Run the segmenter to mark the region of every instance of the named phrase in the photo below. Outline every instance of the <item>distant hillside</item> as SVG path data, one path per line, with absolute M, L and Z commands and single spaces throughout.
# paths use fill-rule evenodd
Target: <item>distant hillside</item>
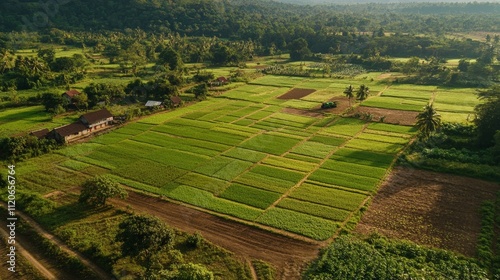
M 266 0 L 122 0 L 118 1 L 102 0 L 59 0 L 46 3 L 63 3 L 59 5 L 45 5 L 45 1 L 25 0 L 2 0 L 0 4 L 0 31 L 7 32 L 15 30 L 44 31 L 53 28 L 76 31 L 94 31 L 105 30 L 120 31 L 139 28 L 146 31 L 161 32 L 176 32 L 184 35 L 199 36 L 215 36 L 228 38 L 259 39 L 267 33 L 274 37 L 274 33 L 290 33 L 293 37 L 306 36 L 323 28 L 339 31 L 345 30 L 374 31 L 382 27 L 393 32 L 419 32 L 496 31 L 500 28 L 500 3 L 451 3 L 420 4 L 416 3 L 337 5 L 304 7 L 299 5 L 295 5 Z M 335 3 L 348 0 L 312 0 L 316 3 L 324 2 Z M 306 2 L 306 0 L 280 0 L 288 2 Z M 364 3 L 370 0 L 350 0 Z M 377 0 L 382 3 L 392 0 Z M 447 16 L 433 16 L 440 13 Z M 483 14 L 471 18 L 475 14 Z M 462 14 L 469 14 L 465 18 Z
M 413 0 L 409 1 L 403 0 L 275 0 L 273 1 L 292 4 L 306 5 L 327 4 L 358 4 L 365 3 L 363 4 L 370 3 L 384 4 L 393 3 L 467 3 L 478 2 L 487 3 L 485 2 L 493 3 L 497 3 L 500 1 L 492 0 L 477 0 L 473 1 L 469 0 Z

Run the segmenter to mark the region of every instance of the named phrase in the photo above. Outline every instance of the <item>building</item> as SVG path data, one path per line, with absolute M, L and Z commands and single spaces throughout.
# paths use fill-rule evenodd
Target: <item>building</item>
M 89 113 L 83 115 L 79 117 L 80 122 L 87 126 L 90 130 L 91 131 L 101 129 L 113 123 L 113 116 L 108 110 L 104 108 L 104 109 Z
M 67 99 L 69 103 L 72 103 L 74 97 L 81 94 L 79 91 L 73 89 L 73 90 L 66 91 L 66 92 L 62 94 L 62 97 Z
M 221 86 L 229 83 L 229 80 L 226 78 L 222 76 L 220 77 L 219 77 L 213 81 L 211 82 L 210 83 L 211 86 Z
M 149 108 L 158 107 L 162 105 L 162 103 L 163 102 L 150 100 L 146 102 L 145 107 Z
M 42 139 L 46 138 L 49 134 L 50 133 L 49 129 L 45 128 L 37 131 L 31 131 L 29 135 L 37 137 L 38 139 Z
M 51 132 L 51 136 L 60 142 L 66 143 L 70 142 L 75 139 L 87 136 L 97 131 L 103 130 L 113 123 L 113 115 L 106 109 L 102 109 L 100 110 L 82 115 L 77 122 L 64 126 L 56 128 Z
M 181 105 L 182 103 L 182 99 L 178 96 L 170 96 L 170 98 L 169 98 L 171 102 L 172 107 L 177 107 Z

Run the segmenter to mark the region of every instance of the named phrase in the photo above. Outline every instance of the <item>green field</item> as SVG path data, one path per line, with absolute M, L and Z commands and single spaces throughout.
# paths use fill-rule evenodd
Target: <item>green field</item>
M 38 190 L 42 195 L 57 190 L 77 186 L 93 174 L 109 174 L 121 184 L 225 215 L 318 240 L 325 240 L 339 231 L 346 220 L 360 209 L 368 198 L 374 194 L 393 162 L 395 156 L 415 135 L 415 128 L 381 123 L 369 123 L 362 120 L 332 115 L 313 117 L 297 115 L 282 110 L 291 104 L 275 98 L 295 87 L 320 89 L 324 91 L 310 100 L 294 100 L 298 107 L 305 108 L 311 103 L 340 92 L 351 80 L 319 79 L 316 85 L 314 79 L 266 76 L 231 90 L 224 94 L 177 110 L 152 115 L 79 145 L 72 145 L 51 154 L 19 164 L 19 176 L 29 189 Z M 416 96 L 412 100 L 423 100 L 433 95 L 433 88 L 422 88 L 413 91 Z M 392 96 L 371 98 L 409 99 L 403 88 L 392 89 Z M 441 104 L 453 103 L 441 92 Z M 18 114 L 39 114 L 35 110 Z M 383 88 L 374 84 L 374 89 Z

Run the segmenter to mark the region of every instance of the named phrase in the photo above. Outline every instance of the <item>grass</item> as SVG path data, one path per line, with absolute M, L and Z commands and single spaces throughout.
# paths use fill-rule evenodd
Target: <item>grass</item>
M 230 157 L 232 158 L 239 159 L 256 163 L 257 162 L 261 161 L 263 159 L 268 155 L 264 153 L 251 150 L 237 147 L 234 148 L 224 153 L 224 156 Z
M 319 158 L 324 158 L 336 148 L 335 146 L 331 146 L 316 142 L 304 142 L 291 150 L 292 153 L 302 155 Z
M 403 147 L 403 145 L 399 144 L 386 143 L 377 141 L 374 141 L 362 139 L 352 139 L 346 143 L 346 147 L 358 149 L 363 150 L 368 150 L 378 152 L 393 154 L 395 154 L 400 151 Z
M 212 159 L 205 164 L 195 169 L 195 171 L 202 174 L 229 181 L 233 179 L 240 174 L 251 167 L 254 164 L 251 162 L 234 159 L 222 156 L 219 156 Z
M 422 111 L 422 109 L 429 101 L 418 100 L 414 100 L 394 97 L 385 97 L 381 96 L 379 97 L 374 97 L 367 100 L 361 103 L 361 106 L 374 107 L 378 108 L 398 110 L 411 111 Z
M 292 232 L 312 238 L 316 240 L 325 240 L 332 236 L 338 228 L 337 223 L 324 219 L 286 209 L 274 208 L 267 211 L 261 216 L 258 218 L 257 222 L 280 229 Z
M 281 194 L 252 187 L 239 184 L 232 184 L 219 196 L 221 197 L 255 207 L 265 209 L 272 205 L 275 201 L 281 197 Z
M 228 182 L 215 178 L 192 172 L 187 173 L 181 177 L 177 178 L 175 181 L 180 184 L 195 187 L 199 189 L 205 190 L 217 195 L 227 188 L 230 184 Z
M 390 132 L 405 134 L 414 134 L 418 131 L 415 127 L 411 126 L 405 126 L 397 125 L 382 123 L 369 123 L 368 128 L 372 130 L 376 130 Z
M 364 128 L 365 122 L 362 121 L 357 119 L 347 118 L 340 118 L 335 121 L 335 122 L 331 124 L 327 127 L 322 130 L 322 133 L 329 133 L 342 135 L 349 136 L 354 136 Z
M 395 144 L 399 144 L 404 145 L 408 143 L 409 139 L 398 137 L 386 135 L 377 134 L 373 134 L 365 132 L 362 133 L 355 138 L 360 139 L 362 139 L 375 141 L 388 143 Z

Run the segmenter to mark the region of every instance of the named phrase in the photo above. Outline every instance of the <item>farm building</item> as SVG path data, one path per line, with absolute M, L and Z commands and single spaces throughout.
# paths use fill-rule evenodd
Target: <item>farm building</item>
M 146 102 L 145 107 L 149 108 L 158 107 L 162 105 L 162 103 L 163 102 L 150 100 Z
M 97 111 L 85 114 L 81 116 L 80 116 L 79 120 L 90 129 L 90 131 L 104 128 L 109 125 L 112 124 L 113 120 L 113 115 L 106 109 L 102 109 Z
M 229 80 L 226 78 L 222 76 L 220 77 L 219 77 L 213 81 L 211 82 L 210 83 L 211 86 L 221 86 L 229 83 Z
M 38 139 L 42 139 L 46 138 L 49 133 L 50 133 L 49 129 L 45 128 L 46 129 L 37 130 L 39 131 L 34 131 L 30 132 L 30 134 L 29 135 L 37 137 Z
M 182 99 L 178 96 L 170 96 L 170 100 L 173 107 L 177 107 L 181 105 L 182 101 Z
M 64 126 L 56 128 L 51 132 L 51 136 L 58 141 L 63 142 L 69 142 L 74 139 L 82 137 L 90 134 L 99 130 L 104 129 L 113 123 L 113 115 L 106 109 L 102 109 L 100 110 L 82 115 L 77 122 Z
M 74 97 L 81 94 L 79 91 L 73 89 L 73 90 L 66 91 L 66 92 L 62 94 L 62 97 L 67 99 L 69 103 L 70 102 L 71 103 Z

